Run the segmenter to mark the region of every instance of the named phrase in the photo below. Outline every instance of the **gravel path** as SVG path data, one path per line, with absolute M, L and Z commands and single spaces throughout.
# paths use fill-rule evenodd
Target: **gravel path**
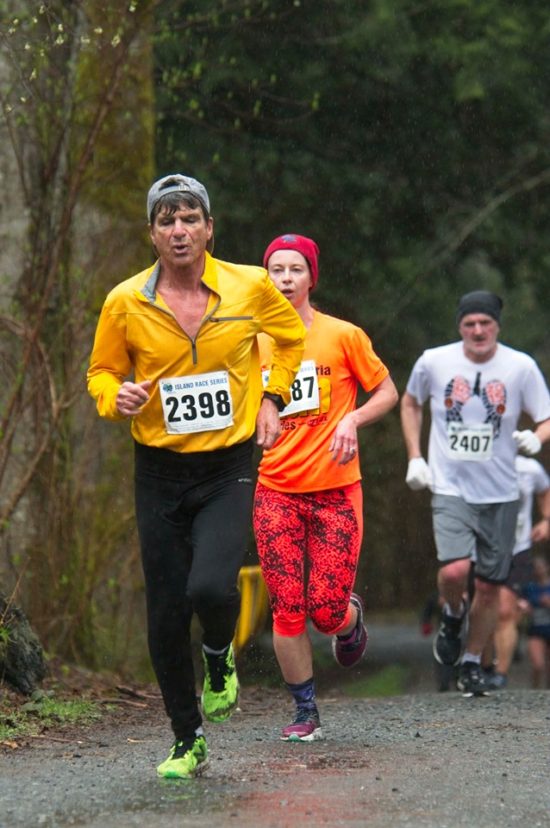
M 323 688 L 320 706 L 326 740 L 308 745 L 282 743 L 278 738 L 280 727 L 287 723 L 291 705 L 279 689 L 266 691 L 244 686 L 240 708 L 228 723 L 208 726 L 211 767 L 202 779 L 170 781 L 156 779 L 153 768 L 166 754 L 171 739 L 159 702 L 152 700 L 144 711 L 132 710 L 118 721 L 111 718 L 93 727 L 34 740 L 31 746 L 0 752 L 0 824 L 2 828 L 76 826 L 88 828 L 155 828 L 162 826 L 267 826 L 271 828 L 306 826 L 368 826 L 372 828 L 490 828 L 512 826 L 550 826 L 549 754 L 550 694 L 520 686 L 482 699 L 464 699 L 457 692 L 437 693 L 432 687 L 430 671 L 423 671 L 429 679 L 424 690 L 389 698 L 351 698 L 340 688 Z

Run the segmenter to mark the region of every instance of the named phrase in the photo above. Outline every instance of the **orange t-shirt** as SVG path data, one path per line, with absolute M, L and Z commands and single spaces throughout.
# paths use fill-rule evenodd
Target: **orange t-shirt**
M 336 426 L 346 413 L 355 410 L 358 382 L 367 393 L 380 384 L 390 373 L 376 354 L 369 338 L 362 329 L 346 321 L 315 311 L 312 326 L 307 330 L 303 360 L 314 360 L 319 396 L 319 408 L 282 418 L 282 433 L 272 449 L 264 451 L 258 472 L 258 480 L 268 488 L 294 493 L 319 491 L 346 486 L 361 479 L 358 455 L 346 465 L 340 465 L 331 459 L 329 447 Z M 271 337 L 261 333 L 258 337 L 262 370 L 269 369 L 271 356 Z

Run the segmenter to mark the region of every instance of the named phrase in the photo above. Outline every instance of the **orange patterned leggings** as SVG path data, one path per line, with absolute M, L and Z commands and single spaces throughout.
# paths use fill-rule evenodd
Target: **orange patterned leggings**
M 268 589 L 273 615 L 273 630 L 284 636 L 298 636 L 304 632 L 308 616 L 319 631 L 332 636 L 350 623 L 349 599 L 353 587 L 362 538 L 362 485 L 358 482 L 342 488 L 310 493 L 285 493 L 270 489 L 259 482 L 256 488 L 253 519 L 258 553 L 263 575 Z

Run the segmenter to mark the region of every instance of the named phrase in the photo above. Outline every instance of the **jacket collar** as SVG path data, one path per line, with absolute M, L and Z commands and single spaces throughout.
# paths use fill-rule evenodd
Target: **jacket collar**
M 204 284 L 211 290 L 219 295 L 218 286 L 218 276 L 216 264 L 216 260 L 207 252 L 205 252 L 205 268 L 201 278 Z M 160 260 L 157 261 L 150 271 L 145 284 L 141 290 L 142 294 L 146 297 L 148 301 L 154 302 L 156 297 L 156 288 L 160 274 Z

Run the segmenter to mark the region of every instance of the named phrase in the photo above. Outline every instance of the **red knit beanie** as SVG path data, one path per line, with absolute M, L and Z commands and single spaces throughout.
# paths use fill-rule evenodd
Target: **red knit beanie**
M 300 235 L 292 234 L 286 234 L 276 238 L 269 244 L 264 253 L 263 260 L 263 265 L 267 269 L 269 257 L 278 250 L 294 250 L 302 254 L 308 263 L 311 275 L 312 283 L 312 290 L 316 286 L 318 279 L 318 263 L 319 249 L 317 244 L 311 239 Z

